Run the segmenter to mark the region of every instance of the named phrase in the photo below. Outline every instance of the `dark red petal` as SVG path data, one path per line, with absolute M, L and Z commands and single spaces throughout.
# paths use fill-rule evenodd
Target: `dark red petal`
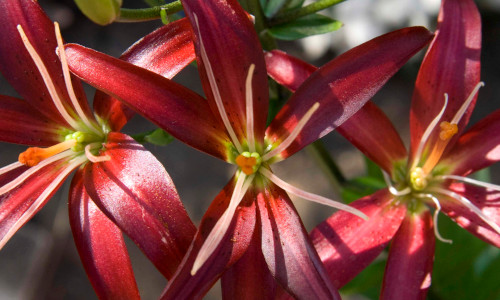
M 392 299 L 397 300 L 403 299 L 408 300 L 426 299 L 426 295 L 431 283 L 431 275 L 433 266 L 435 242 L 432 219 L 430 212 L 426 210 L 420 214 L 414 214 L 408 213 L 395 236 L 391 246 L 384 276 L 384 281 L 380 298 L 386 300 Z
M 442 158 L 442 164 L 448 168 L 451 168 L 450 173 L 464 176 L 491 165 L 496 162 L 500 161 L 500 134 L 500 110 L 497 110 L 481 120 L 460 137 L 452 149 Z
M 99 163 L 89 163 L 85 168 L 84 179 L 87 192 L 100 209 L 114 222 L 137 244 L 164 276 L 170 278 L 180 263 L 194 235 L 196 229 L 187 214 L 180 200 L 174 185 L 168 174 L 163 167 L 150 152 L 131 138 L 123 134 L 113 132 L 108 135 L 108 141 L 102 155 L 107 155 L 112 159 Z
M 432 34 L 423 27 L 412 27 L 403 29 L 381 36 L 352 49 L 323 66 L 311 75 L 301 86 L 277 115 L 266 132 L 271 142 L 278 142 L 287 137 L 298 121 L 311 107 L 314 103 L 318 102 L 320 106 L 292 144 L 280 155 L 284 158 L 291 155 L 339 126 L 363 106 L 404 63 L 430 41 Z
M 406 150 L 402 141 L 399 135 L 390 121 L 387 117 L 376 105 L 371 102 L 367 102 L 360 110 L 338 127 L 338 132 L 340 133 L 371 159 L 387 172 L 392 173 L 393 162 L 406 157 Z M 275 81 L 294 92 L 317 68 L 285 53 L 281 51 L 272 51 L 265 54 L 268 73 Z M 372 129 L 377 127 L 377 131 Z
M 393 204 L 393 196 L 386 190 L 382 190 L 372 195 L 365 197 L 350 204 L 364 213 L 369 217 L 367 221 L 343 211 L 339 211 L 317 226 L 310 235 L 315 247 L 335 286 L 341 288 L 372 262 L 382 251 L 386 247 L 397 231 L 405 215 L 406 209 L 404 205 Z
M 121 59 L 159 74 L 167 78 L 172 78 L 180 71 L 195 59 L 192 30 L 188 19 L 184 18 L 182 19 L 165 25 L 147 35 L 126 50 L 120 58 Z M 94 109 L 99 116 L 105 120 L 109 120 L 109 123 L 113 131 L 119 131 L 132 116 L 134 112 L 121 102 L 98 90 L 94 100 Z
M 262 244 L 262 251 L 271 273 L 286 291 L 298 299 L 340 299 L 338 292 L 329 279 L 325 269 L 321 262 L 293 205 L 285 192 L 270 183 L 265 190 L 258 194 L 257 198 L 262 234 L 261 240 Z
M 59 143 L 61 137 L 57 130 L 62 128 L 61 126 L 38 112 L 25 101 L 12 97 L 0 95 L 0 140 L 6 142 L 15 143 L 33 146 L 50 146 Z
M 0 5 L 0 28 L 2 28 L 2 41 L 0 45 L 0 70 L 4 76 L 20 95 L 42 114 L 60 124 L 67 125 L 54 105 L 42 78 L 37 68 L 22 41 L 16 25 L 21 25 L 31 43 L 43 61 L 60 95 L 67 104 L 71 105 L 62 74 L 61 64 L 56 52 L 57 45 L 53 23 L 44 13 L 36 1 L 30 0 L 1 0 Z M 79 80 L 73 80 L 74 89 L 82 107 L 88 116 L 92 116 Z
M 282 51 L 278 50 L 274 50 L 269 52 L 265 53 L 265 58 L 268 75 L 281 85 L 282 85 L 294 92 L 298 89 L 301 84 L 318 68 L 299 59 L 289 55 Z
M 418 75 L 412 101 L 410 119 L 411 141 L 411 152 L 415 153 L 423 133 L 431 122 L 438 114 L 444 103 L 444 96 L 446 92 L 449 96 L 448 106 L 441 120 L 450 121 L 472 91 L 475 85 L 479 82 L 480 74 L 481 28 L 481 22 L 478 10 L 472 0 L 447 0 L 442 2 L 441 10 L 438 19 L 438 28 L 435 38 L 426 54 Z M 459 134 L 466 125 L 474 105 L 471 105 L 459 124 Z M 437 138 L 437 134 L 433 134 L 428 143 L 432 143 L 433 138 Z
M 183 5 L 192 25 L 196 39 L 195 46 L 203 87 L 215 116 L 220 116 L 215 102 L 212 89 L 209 83 L 207 72 L 207 62 L 202 60 L 200 46 L 204 46 L 228 117 L 240 141 L 246 136 L 245 84 L 250 65 L 255 65 L 252 83 L 254 119 L 254 128 L 256 140 L 262 144 L 266 125 L 269 97 L 266 70 L 262 49 L 253 25 L 248 16 L 240 6 L 236 0 L 221 0 L 211 1 L 185 0 Z M 195 14 L 199 25 L 199 32 L 196 27 Z
M 232 221 L 225 235 L 217 248 L 195 275 L 191 275 L 191 270 L 200 249 L 211 231 L 228 206 L 233 192 L 235 181 L 234 176 L 230 181 L 214 200 L 203 217 L 198 232 L 182 262 L 173 278 L 169 282 L 160 299 L 201 299 L 227 268 L 229 268 L 243 256 L 251 244 L 256 222 L 256 208 L 254 199 L 255 195 L 252 191 L 248 191 L 236 211 Z
M 100 299 L 140 299 L 131 264 L 122 234 L 119 228 L 104 215 L 90 198 L 85 189 L 83 183 L 83 173 L 80 169 L 73 179 L 70 191 L 69 204 L 69 218 L 74 240 L 84 267 L 89 278 L 97 294 Z
M 261 248 L 261 236 L 260 229 L 256 228 L 253 239 L 244 255 L 231 267 L 222 275 L 221 282 L 222 293 L 223 299 L 255 300 L 270 299 L 274 299 L 276 295 L 277 283 L 273 276 L 272 276 L 264 259 Z
M 9 192 L 0 196 L 0 250 L 14 233 L 34 216 L 46 203 L 57 190 L 68 175 L 72 169 L 69 169 L 67 160 L 59 160 L 42 168 L 31 176 L 26 179 L 23 183 Z M 0 175 L 0 182 L 1 186 L 13 180 L 27 170 L 27 167 L 22 166 L 9 172 Z M 47 195 L 43 195 L 46 190 Z
M 229 142 L 223 127 L 213 116 L 206 100 L 188 89 L 155 73 L 146 70 L 84 47 L 77 45 L 70 44 L 65 46 L 70 67 L 73 72 L 98 89 L 102 90 L 133 108 L 133 109 L 164 129 L 178 139 L 193 147 L 225 160 L 227 156 L 226 146 Z
M 442 211 L 446 214 L 461 226 L 479 238 L 497 247 L 500 247 L 500 234 L 483 221 L 483 220 L 469 209 L 457 201 L 449 198 L 440 196 L 439 199 L 442 207 Z M 471 201 L 477 207 L 491 220 L 495 223 L 500 226 L 500 192 L 486 189 L 481 187 L 473 186 L 468 184 L 456 183 L 450 185 L 448 189 L 461 195 Z
M 373 102 L 367 102 L 361 109 L 336 129 L 342 135 L 384 170 L 392 175 L 393 172 L 394 162 L 405 158 L 407 155 L 406 149 L 399 135 L 391 122 L 382 110 L 380 110 Z

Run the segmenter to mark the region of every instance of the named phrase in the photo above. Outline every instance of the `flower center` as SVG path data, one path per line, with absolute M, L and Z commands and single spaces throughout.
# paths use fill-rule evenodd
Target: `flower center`
M 61 61 L 62 73 L 69 99 L 63 99 L 54 82 L 44 62 L 31 43 L 25 33 L 21 25 L 16 26 L 25 47 L 35 64 L 57 110 L 68 125 L 64 131 L 69 134 L 63 135 L 65 141 L 47 148 L 32 147 L 20 154 L 18 159 L 20 163 L 30 167 L 36 166 L 42 161 L 55 156 L 61 153 L 62 157 L 70 157 L 77 153 L 85 151 L 85 154 L 90 161 L 95 162 L 110 160 L 108 156 L 97 157 L 95 155 L 98 149 L 102 148 L 102 143 L 105 141 L 108 130 L 106 125 L 98 123 L 91 115 L 87 115 L 81 106 L 74 91 L 64 50 L 64 47 L 58 24 L 54 22 L 55 32 L 58 47 L 56 51 Z
M 262 162 L 262 159 L 259 153 L 255 152 L 249 153 L 251 152 L 244 152 L 237 156 L 237 157 L 235 161 L 236 163 L 245 174 L 248 175 L 255 174 L 253 173 L 257 172 Z

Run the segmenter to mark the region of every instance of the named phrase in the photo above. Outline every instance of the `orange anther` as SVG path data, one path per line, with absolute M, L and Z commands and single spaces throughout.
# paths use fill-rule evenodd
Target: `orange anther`
M 254 173 L 255 172 L 255 168 L 254 168 L 257 164 L 257 159 L 254 157 L 246 157 L 240 154 L 236 159 L 236 163 L 246 175 L 249 175 Z
M 445 121 L 440 123 L 440 129 L 441 127 L 440 135 L 439 135 L 441 140 L 445 141 L 448 140 L 455 135 L 458 131 L 458 129 L 457 124 L 453 124 Z
M 76 144 L 76 140 L 68 140 L 66 141 L 47 148 L 30 147 L 19 155 L 18 160 L 21 163 L 27 166 L 31 167 L 35 166 L 43 160 L 69 149 Z

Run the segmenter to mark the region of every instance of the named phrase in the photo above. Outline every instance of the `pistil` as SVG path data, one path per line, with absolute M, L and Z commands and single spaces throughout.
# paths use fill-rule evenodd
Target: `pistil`
M 236 159 L 236 163 L 246 175 L 250 175 L 256 172 L 259 168 L 261 164 L 262 160 L 259 154 L 255 152 L 251 153 L 249 152 L 242 152 Z
M 75 139 L 71 139 L 47 148 L 31 147 L 26 150 L 20 154 L 18 158 L 19 162 L 27 166 L 32 167 L 38 165 L 42 161 L 48 158 L 60 153 L 73 147 L 78 143 Z

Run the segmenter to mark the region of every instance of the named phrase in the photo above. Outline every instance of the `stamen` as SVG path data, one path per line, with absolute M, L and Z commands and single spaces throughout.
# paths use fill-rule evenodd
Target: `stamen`
M 25 151 L 20 154 L 18 159 L 20 163 L 30 167 L 36 166 L 38 164 L 42 161 L 54 155 L 62 152 L 71 148 L 76 145 L 77 141 L 73 139 L 71 140 L 67 140 L 61 143 L 46 148 L 32 147 L 29 148 Z
M 66 109 L 63 104 L 60 98 L 53 82 L 48 71 L 45 66 L 42 60 L 34 48 L 29 41 L 20 24 L 17 27 L 23 42 L 26 49 L 29 53 L 34 62 L 37 67 L 51 97 L 57 109 L 61 115 L 68 124 L 75 129 L 79 130 L 83 130 L 75 120 L 71 117 Z
M 435 197 L 431 194 L 415 194 L 416 197 L 423 198 L 429 198 L 434 202 L 436 206 L 436 210 L 435 210 L 433 215 L 434 231 L 436 238 L 445 243 L 447 243 L 452 244 L 453 240 L 443 238 L 439 232 L 438 225 L 438 215 L 441 210 L 441 206 L 437 198 Z
M 419 164 L 424 147 L 429 137 L 434 130 L 437 124 L 440 120 L 445 111 L 446 108 L 448 103 L 448 94 L 445 93 L 444 96 L 445 99 L 444 104 L 441 110 L 437 116 L 433 119 L 425 131 L 421 138 L 419 145 L 415 154 L 413 162 L 411 167 L 410 170 L 413 169 Z
M 464 182 L 478 186 L 484 187 L 488 189 L 497 190 L 495 191 L 500 191 L 500 185 L 497 185 L 481 181 L 466 177 L 454 175 L 439 175 L 441 176 L 436 176 L 435 179 L 440 180 L 445 180 L 450 179 Z
M 247 124 L 246 128 L 247 132 L 247 141 L 250 152 L 256 152 L 255 144 L 254 127 L 253 103 L 252 84 L 252 79 L 255 67 L 252 63 L 249 68 L 248 74 L 246 80 L 245 88 L 246 90 L 246 114 Z
M 228 207 L 224 213 L 212 229 L 209 235 L 203 244 L 196 258 L 191 271 L 191 275 L 195 275 L 196 273 L 208 259 L 217 247 L 222 239 L 224 237 L 231 222 L 238 206 L 252 182 L 255 175 L 247 176 L 241 173 L 238 178 Z
M 58 45 L 57 51 L 61 62 L 63 74 L 68 94 L 73 105 L 79 118 L 84 122 L 87 127 L 99 136 L 103 135 L 99 129 L 89 120 L 81 107 L 79 102 L 74 91 L 68 66 L 67 59 L 65 54 L 64 47 L 60 31 L 59 24 L 56 22 L 54 22 L 55 30 L 56 37 Z
M 74 155 L 74 152 L 70 150 L 67 150 L 63 152 L 52 156 L 42 161 L 37 165 L 28 169 L 16 178 L 10 182 L 1 187 L 0 188 L 0 196 L 10 191 L 18 186 L 24 182 L 27 178 L 46 166 L 58 160 Z
M 401 191 L 397 190 L 393 184 L 392 183 L 390 176 L 384 171 L 382 171 L 383 176 L 389 191 L 392 195 L 397 196 L 402 196 L 407 195 L 411 193 L 411 188 L 407 186 L 402 190 Z
M 10 228 L 0 241 L 0 249 L 2 249 L 9 239 L 16 233 L 18 229 L 22 226 L 31 218 L 33 214 L 37 212 L 40 207 L 45 201 L 54 191 L 66 177 L 70 173 L 77 167 L 83 163 L 87 159 L 84 157 L 79 157 L 69 163 L 65 168 L 46 188 L 40 195 L 32 204 L 23 214 Z
M 315 111 L 319 108 L 320 105 L 317 101 L 305 114 L 300 120 L 292 131 L 286 139 L 279 144 L 276 148 L 262 156 L 263 161 L 266 161 L 270 159 L 283 151 L 292 144 L 295 139 L 310 119 Z
M 479 82 L 474 88 L 473 90 L 461 107 L 457 112 L 451 122 L 451 124 L 458 124 L 465 113 L 467 109 L 470 105 L 472 101 L 477 94 L 480 88 L 484 86 L 484 82 Z
M 200 49 L 201 57 L 206 69 L 208 78 L 218 110 L 223 122 L 238 153 L 242 153 L 243 149 L 232 127 L 226 112 L 224 106 L 215 78 L 211 65 L 202 40 L 200 27 L 199 26 L 198 19 L 196 14 L 194 14 L 194 17 L 200 41 Z
M 291 185 L 292 184 L 287 183 L 279 178 L 275 174 L 263 167 L 258 170 L 262 175 L 266 177 L 278 186 L 288 192 L 295 195 L 307 200 L 332 207 L 349 212 L 365 220 L 368 220 L 368 216 L 367 216 L 362 212 L 350 206 L 318 195 L 307 192 Z
M 90 151 L 102 147 L 102 143 L 91 143 L 85 146 L 85 152 L 87 159 L 93 163 L 101 162 L 105 161 L 109 161 L 111 158 L 111 157 L 107 155 L 97 156 L 93 155 Z
M 435 187 L 429 190 L 448 196 L 458 201 L 468 208 L 473 212 L 492 228 L 494 230 L 498 233 L 500 234 L 500 226 L 498 225 L 484 214 L 479 208 L 474 205 L 471 201 L 464 197 L 456 193 L 442 188 Z

